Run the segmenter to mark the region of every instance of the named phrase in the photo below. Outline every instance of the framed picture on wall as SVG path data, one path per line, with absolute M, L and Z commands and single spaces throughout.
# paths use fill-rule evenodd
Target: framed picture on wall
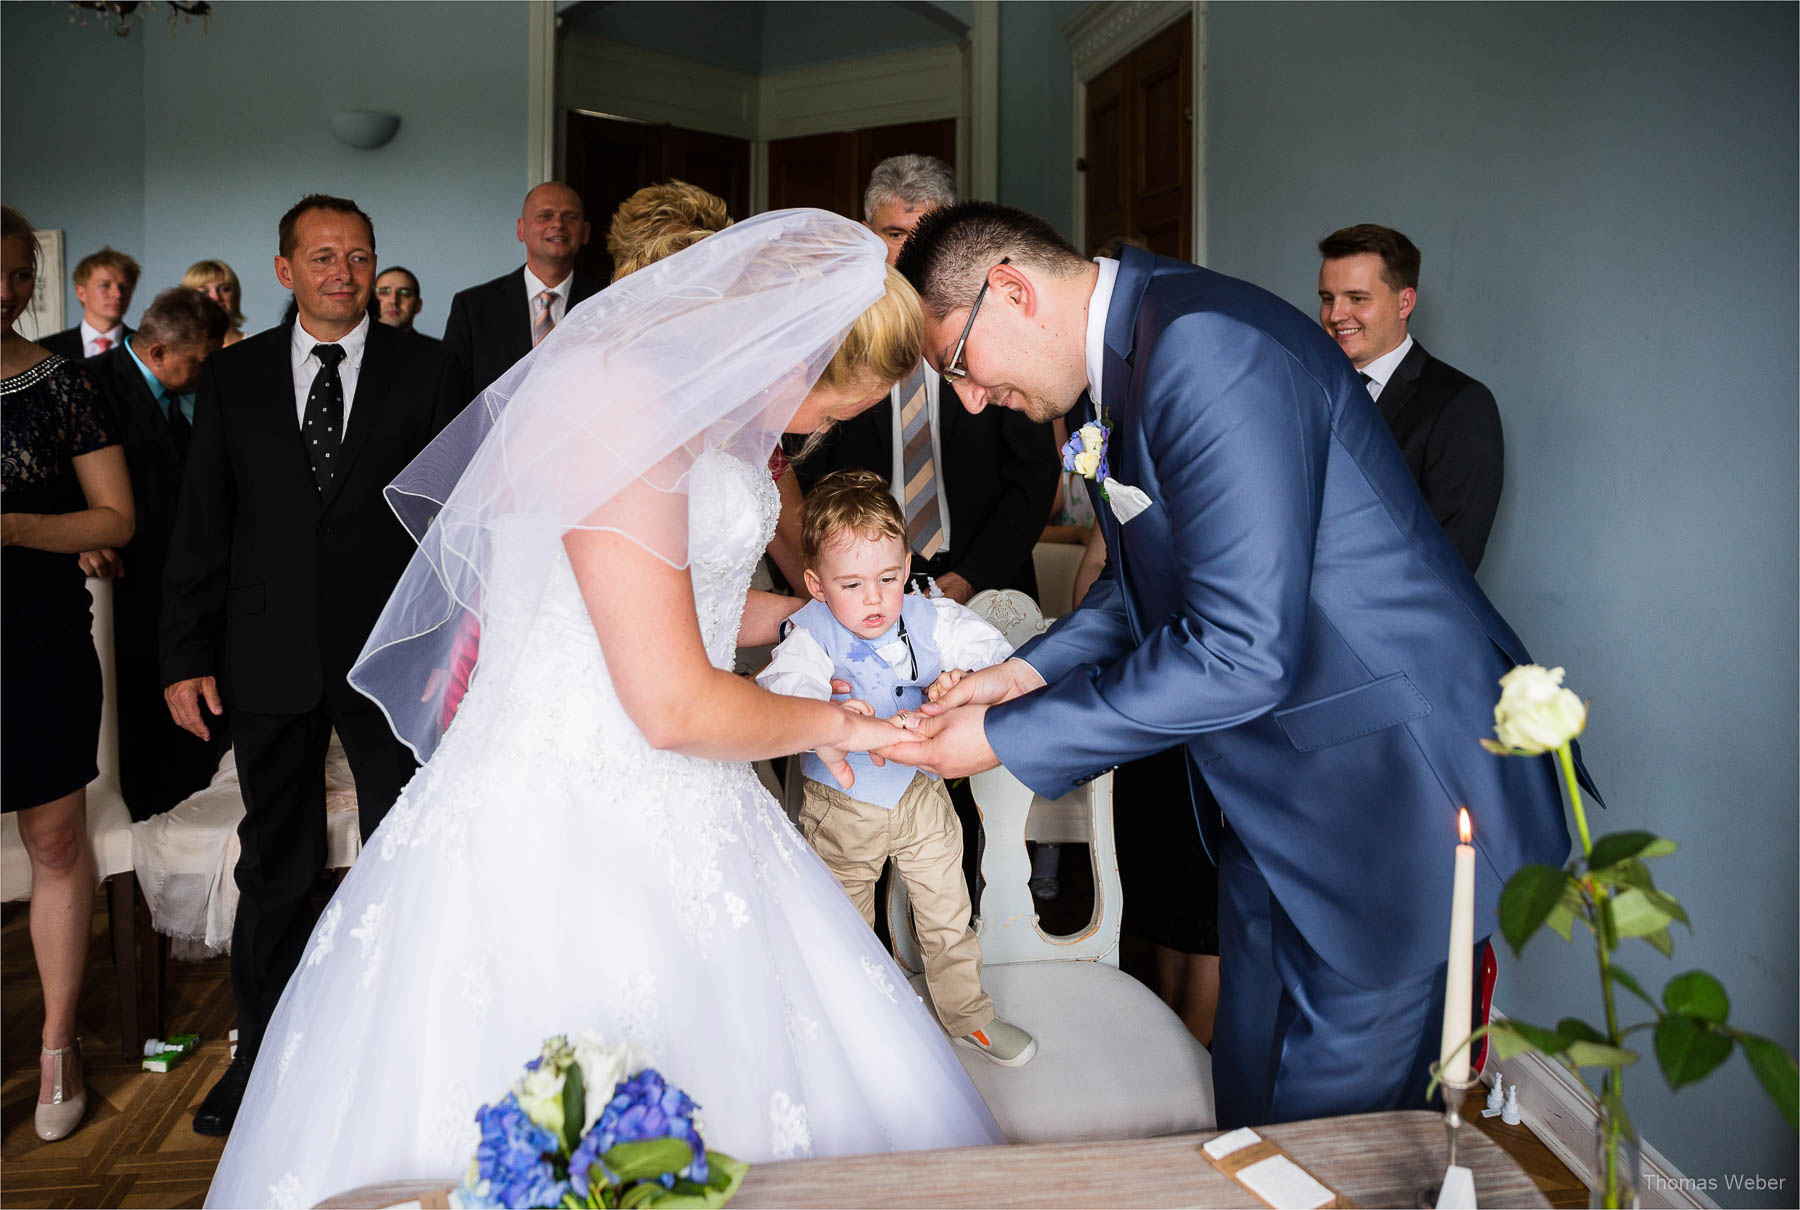
M 16 330 L 27 339 L 33 341 L 61 330 L 64 326 L 64 260 L 65 232 L 59 229 L 41 229 L 34 231 L 39 247 L 38 268 L 30 307 L 17 321 Z

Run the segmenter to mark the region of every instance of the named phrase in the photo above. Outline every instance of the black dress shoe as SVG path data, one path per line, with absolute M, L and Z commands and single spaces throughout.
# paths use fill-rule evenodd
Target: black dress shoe
M 203 1100 L 194 1115 L 193 1128 L 197 1134 L 220 1137 L 228 1135 L 235 1121 L 251 1071 L 254 1060 L 241 1053 L 231 1063 Z

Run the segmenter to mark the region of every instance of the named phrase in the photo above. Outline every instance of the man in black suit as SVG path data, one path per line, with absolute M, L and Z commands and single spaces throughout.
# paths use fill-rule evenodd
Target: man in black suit
M 454 295 L 443 338 L 458 368 L 463 402 L 474 398 L 540 342 L 568 311 L 603 287 L 575 268 L 580 248 L 588 242 L 590 230 L 579 195 L 567 185 L 553 181 L 536 186 L 526 196 L 516 228 L 518 240 L 527 247 L 525 266 Z
M 197 386 L 205 360 L 218 350 L 231 321 L 224 309 L 200 291 L 176 286 L 160 293 L 142 315 L 139 328 L 124 344 L 89 360 L 85 366 L 100 395 L 113 405 L 129 470 L 138 525 L 130 542 L 120 550 L 85 551 L 79 558 L 88 575 L 112 578 L 121 789 L 132 818 L 140 821 L 167 810 L 211 781 L 228 742 L 223 724 L 215 724 L 206 740 L 173 724 L 163 697 L 159 658 L 159 632 L 163 579 L 190 438 Z
M 367 305 L 376 269 L 372 222 L 351 200 L 313 194 L 281 219 L 276 275 L 297 301 L 297 322 L 249 337 L 210 359 L 202 375 L 191 445 L 166 575 L 162 643 L 165 695 L 175 721 L 204 739 L 223 704 L 228 704 L 245 808 L 235 875 L 240 894 L 230 953 L 239 1029 L 238 1056 L 199 1107 L 194 1130 L 215 1136 L 229 1132 L 267 1023 L 311 931 L 310 898 L 327 858 L 323 767 L 332 730 L 340 737 L 356 783 L 362 835 L 366 841 L 414 771 L 415 763 L 374 704 L 352 689 L 345 678 L 415 547 L 384 501 L 383 489 L 435 435 L 453 412 L 450 364 L 440 345 L 369 320 Z
M 71 361 L 79 361 L 120 347 L 133 333 L 123 324 L 123 317 L 129 309 L 141 269 L 135 259 L 108 246 L 86 256 L 76 265 L 73 275 L 76 296 L 83 308 L 83 318 L 77 325 L 42 338 L 37 343 L 42 347 Z
M 930 576 L 946 595 L 962 603 L 985 588 L 1014 588 L 1036 596 L 1032 551 L 1048 517 L 1056 486 L 1058 461 L 1051 429 L 1008 408 L 990 408 L 972 416 L 936 374 L 921 365 L 920 372 L 898 383 L 888 400 L 837 426 L 810 455 L 794 465 L 804 491 L 829 470 L 868 469 L 887 478 L 908 519 L 915 576 Z M 956 202 L 954 178 L 947 164 L 927 155 L 902 155 L 883 160 L 873 171 L 864 199 L 866 224 L 886 241 L 891 265 L 915 223 L 929 210 Z
M 1496 514 L 1503 481 L 1503 436 L 1495 398 L 1483 384 L 1429 355 L 1406 331 L 1416 300 L 1421 258 L 1418 248 L 1400 231 L 1365 223 L 1336 231 L 1318 243 L 1323 261 L 1319 276 L 1320 322 L 1353 363 L 1376 402 L 1430 508 L 1471 570 L 1478 568 Z

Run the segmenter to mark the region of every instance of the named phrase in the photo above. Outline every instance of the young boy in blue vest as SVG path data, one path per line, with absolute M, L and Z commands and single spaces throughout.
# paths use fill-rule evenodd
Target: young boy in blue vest
M 799 610 L 757 683 L 777 693 L 829 700 L 833 677 L 853 686 L 847 708 L 885 718 L 918 710 L 933 683 L 1006 660 L 1012 649 L 997 629 L 956 601 L 904 594 L 909 558 L 902 512 L 879 474 L 844 470 L 822 478 L 804 500 L 801 541 L 805 586 L 814 600 Z M 805 779 L 800 829 L 872 927 L 876 881 L 889 860 L 908 888 L 925 976 L 935 1010 L 947 1033 L 1003 1066 L 1023 1066 L 1037 1053 L 1029 1033 L 995 1016 L 992 1000 L 980 986 L 980 951 L 963 874 L 961 831 L 949 794 L 937 776 L 894 763 L 877 766 L 865 752 L 848 755 L 855 784 L 843 792 L 817 755 L 801 758 Z

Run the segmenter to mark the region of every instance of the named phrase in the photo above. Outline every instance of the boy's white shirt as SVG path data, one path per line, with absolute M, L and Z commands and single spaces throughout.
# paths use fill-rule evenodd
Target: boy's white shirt
M 936 614 L 932 637 L 943 669 L 979 670 L 1008 659 L 1013 649 L 1001 632 L 977 613 L 947 597 L 930 600 Z M 770 664 L 755 677 L 758 684 L 774 693 L 823 700 L 831 699 L 830 680 L 837 673 L 829 657 L 810 632 L 798 627 L 772 651 Z M 893 668 L 906 661 L 909 652 L 896 623 L 875 651 Z

